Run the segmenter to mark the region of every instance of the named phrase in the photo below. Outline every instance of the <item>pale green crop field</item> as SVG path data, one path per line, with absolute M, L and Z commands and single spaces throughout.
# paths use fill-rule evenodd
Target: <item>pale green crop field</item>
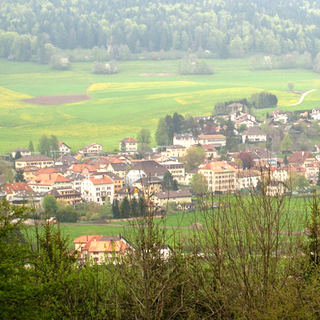
M 207 60 L 216 73 L 209 76 L 177 76 L 178 61 L 134 61 L 118 62 L 119 73 L 115 75 L 95 75 L 91 73 L 92 63 L 73 63 L 71 71 L 52 71 L 49 66 L 0 60 L 0 155 L 18 147 L 27 147 L 31 139 L 36 146 L 42 134 L 54 134 L 71 146 L 74 151 L 94 141 L 103 145 L 105 151 L 112 151 L 118 148 L 118 141 L 127 136 L 135 137 L 142 128 L 147 128 L 154 134 L 160 117 L 177 112 L 185 115 L 189 113 L 193 115 L 208 115 L 212 113 L 216 102 L 250 97 L 255 92 L 265 90 L 275 93 L 279 100 L 279 106 L 284 110 L 306 110 L 320 106 L 320 90 L 311 93 L 300 106 L 292 107 L 287 106 L 298 101 L 300 96 L 286 92 L 288 82 L 294 83 L 295 90 L 306 91 L 320 88 L 320 76 L 311 70 L 298 69 L 263 71 L 251 71 L 249 59 L 231 59 L 227 60 Z M 88 92 L 93 99 L 78 103 L 54 106 L 42 106 L 24 103 L 20 100 L 37 96 L 50 95 L 79 94 Z M 256 110 L 257 115 L 263 118 L 268 110 Z M 169 73 L 160 77 L 159 73 Z

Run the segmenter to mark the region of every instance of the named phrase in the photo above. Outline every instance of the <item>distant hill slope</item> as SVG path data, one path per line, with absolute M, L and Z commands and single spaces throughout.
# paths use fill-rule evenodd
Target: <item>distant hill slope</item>
M 294 0 L 185 0 L 181 1 L 173 0 L 150 1 L 146 0 L 2 0 L 0 10 L 0 56 L 20 60 L 32 60 L 35 49 L 44 50 L 44 44 L 49 43 L 61 49 L 88 48 L 108 46 L 110 50 L 130 51 L 136 53 L 144 51 L 177 50 L 207 51 L 208 57 L 238 57 L 250 52 L 256 52 L 270 54 L 283 54 L 294 51 L 318 53 L 320 46 L 320 1 Z

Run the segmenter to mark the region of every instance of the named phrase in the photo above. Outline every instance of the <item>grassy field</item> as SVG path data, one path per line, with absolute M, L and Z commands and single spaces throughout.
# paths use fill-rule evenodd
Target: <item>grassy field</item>
M 160 226 L 160 230 L 166 231 L 166 236 L 169 244 L 174 245 L 174 241 L 179 239 L 184 243 L 189 239 L 193 230 L 191 226 L 195 222 L 201 223 L 204 226 L 206 226 L 205 215 L 210 219 L 210 215 L 215 214 L 217 209 L 215 209 L 206 213 L 202 213 L 198 211 L 194 212 L 182 212 L 169 215 L 164 219 L 158 218 L 154 219 L 155 225 Z M 112 221 L 111 223 L 105 224 L 76 223 L 60 224 L 62 233 L 70 238 L 70 248 L 73 249 L 73 240 L 78 237 L 84 235 L 98 235 L 117 236 L 121 234 L 129 238 L 133 231 L 134 222 L 122 221 Z M 303 231 L 306 227 L 306 214 L 310 212 L 309 204 L 311 199 L 298 198 L 296 199 L 292 199 L 286 204 L 290 205 L 287 207 L 289 215 L 293 220 L 292 227 L 294 231 Z M 26 232 L 30 236 L 31 240 L 35 236 L 33 227 L 29 227 Z M 231 198 L 231 202 L 236 201 L 235 198 Z M 232 210 L 237 210 L 236 204 Z M 221 203 L 223 203 L 224 199 L 221 199 Z M 285 228 L 281 231 L 287 231 Z
M 295 69 L 289 70 L 251 71 L 249 59 L 208 60 L 215 71 L 215 75 L 205 76 L 186 76 L 174 75 L 178 68 L 178 61 L 137 61 L 119 62 L 119 74 L 111 75 L 95 75 L 91 73 L 92 63 L 73 63 L 71 71 L 52 71 L 49 66 L 30 63 L 23 63 L 0 60 L 0 132 L 1 138 L 0 153 L 5 153 L 17 147 L 27 147 L 30 139 L 36 144 L 42 134 L 55 134 L 75 150 L 93 141 L 103 144 L 105 151 L 112 151 L 118 147 L 118 141 L 127 136 L 135 136 L 141 128 L 148 128 L 154 134 L 159 117 L 176 112 L 184 114 L 200 115 L 211 114 L 216 102 L 250 97 L 255 91 L 268 90 L 276 94 L 279 99 L 279 106 L 284 110 L 305 110 L 320 106 L 320 90 L 310 93 L 301 105 L 293 107 L 287 106 L 298 101 L 301 96 L 287 92 L 287 82 L 293 82 L 296 90 L 305 91 L 320 88 L 320 76 L 310 70 Z M 20 100 L 37 96 L 87 93 L 91 94 L 91 100 L 78 103 L 55 106 L 41 106 L 24 103 Z M 255 112 L 262 118 L 269 109 Z M 158 73 L 169 73 L 169 76 L 159 76 Z M 153 76 L 142 76 L 148 74 Z

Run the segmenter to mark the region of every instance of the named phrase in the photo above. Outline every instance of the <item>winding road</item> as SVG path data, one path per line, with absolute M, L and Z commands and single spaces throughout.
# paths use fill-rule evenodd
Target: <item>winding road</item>
M 309 91 L 308 91 L 301 95 L 300 100 L 296 103 L 289 105 L 290 106 L 295 106 L 301 104 L 304 100 L 304 99 L 308 94 L 313 92 L 317 90 L 318 89 L 314 89 Z

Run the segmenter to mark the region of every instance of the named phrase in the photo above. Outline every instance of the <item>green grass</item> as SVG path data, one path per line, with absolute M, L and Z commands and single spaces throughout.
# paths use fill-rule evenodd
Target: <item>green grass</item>
M 139 74 L 176 73 L 178 68 L 178 61 L 133 61 L 119 62 L 119 75 L 93 75 L 91 71 L 92 63 L 73 63 L 71 71 L 52 71 L 49 66 L 0 60 L 0 132 L 1 138 L 0 153 L 5 153 L 17 147 L 27 147 L 30 139 L 36 144 L 42 134 L 54 134 L 71 146 L 74 151 L 93 141 L 103 144 L 105 151 L 112 151 L 118 148 L 118 141 L 127 136 L 135 137 L 141 128 L 148 128 L 154 133 L 160 117 L 177 112 L 184 114 L 201 115 L 212 113 L 216 102 L 250 97 L 256 91 L 267 90 L 276 94 L 279 99 L 279 106 L 284 110 L 307 110 L 320 105 L 320 90 L 312 93 L 306 97 L 305 102 L 295 107 L 287 106 L 298 101 L 300 96 L 287 92 L 287 82 L 293 82 L 296 90 L 305 91 L 320 88 L 320 76 L 311 70 L 295 69 L 291 70 L 251 71 L 249 59 L 232 59 L 228 60 L 208 60 L 215 71 L 215 75 L 205 76 L 183 76 L 177 75 L 144 77 Z M 74 104 L 55 106 L 37 106 L 20 102 L 26 96 L 52 95 L 86 93 L 90 93 L 92 100 Z M 264 117 L 268 110 L 256 110 L 257 116 Z M 96 87 L 97 90 L 88 90 Z M 103 84 L 100 88 L 98 84 Z

